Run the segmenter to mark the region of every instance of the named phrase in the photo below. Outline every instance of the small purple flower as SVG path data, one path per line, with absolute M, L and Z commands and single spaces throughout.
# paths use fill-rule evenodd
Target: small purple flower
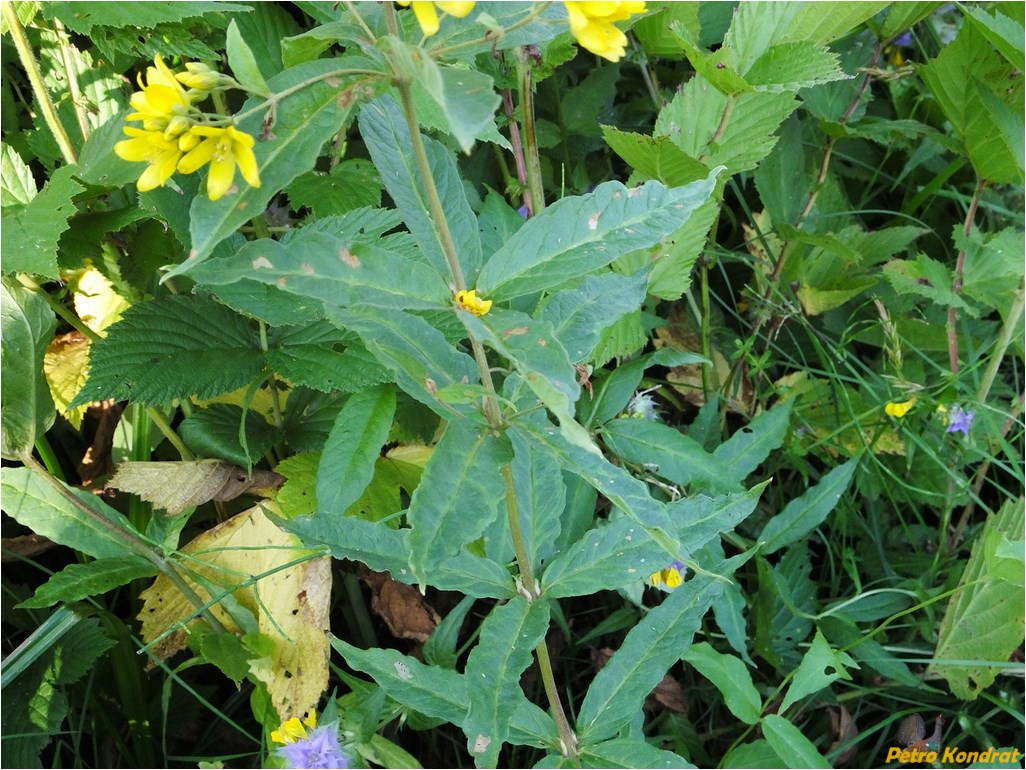
M 298 770 L 344 770 L 350 767 L 341 747 L 337 725 L 327 725 L 311 730 L 307 737 L 288 744 L 278 749 L 279 755 L 283 757 L 291 769 Z
M 526 203 L 517 210 L 518 214 L 525 219 L 528 219 L 530 215 L 530 209 Z
M 964 411 L 960 405 L 956 404 L 951 407 L 948 422 L 947 433 L 961 432 L 966 439 L 968 438 L 976 415 L 974 410 Z
M 910 31 L 906 31 L 906 32 L 898 36 L 892 43 L 893 46 L 904 48 L 911 48 L 913 44 L 912 35 Z

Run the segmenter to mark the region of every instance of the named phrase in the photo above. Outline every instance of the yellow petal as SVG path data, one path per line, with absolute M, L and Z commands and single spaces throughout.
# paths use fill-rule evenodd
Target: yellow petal
M 237 129 L 233 126 L 229 126 L 226 130 L 227 135 L 229 136 L 236 145 L 240 144 L 248 148 L 252 148 L 255 144 L 254 138 L 250 135 Z
M 250 148 L 245 146 L 235 145 L 234 150 L 235 159 L 243 177 L 249 185 L 255 188 L 259 188 L 261 184 L 257 162 L 254 153 Z
M 127 161 L 136 162 L 147 160 L 152 153 L 152 149 L 147 141 L 144 139 L 135 138 L 121 141 L 115 144 L 114 151 L 117 156 Z
M 439 18 L 433 3 L 428 0 L 413 0 L 413 10 L 420 26 L 425 36 L 431 36 L 437 33 L 440 25 Z
M 182 157 L 178 163 L 178 170 L 184 174 L 191 174 L 210 161 L 217 146 L 217 141 L 213 139 L 204 139 L 190 151 Z
M 886 414 L 900 419 L 904 417 L 913 407 L 917 401 L 916 396 L 904 402 L 890 402 L 885 407 Z
M 666 583 L 669 588 L 676 588 L 683 584 L 683 578 L 680 572 L 672 567 L 663 572 L 665 572 L 664 578 Z
M 233 157 L 229 157 L 219 160 L 211 160 L 207 183 L 208 198 L 214 201 L 218 200 L 231 188 L 234 178 L 236 165 Z
M 451 0 L 446 1 L 440 0 L 435 3 L 440 10 L 449 15 L 459 18 L 464 18 L 471 12 L 476 2 L 469 1 Z

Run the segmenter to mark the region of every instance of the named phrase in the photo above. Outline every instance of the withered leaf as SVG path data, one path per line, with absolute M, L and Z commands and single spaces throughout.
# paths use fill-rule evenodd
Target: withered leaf
M 257 470 L 249 474 L 243 469 L 225 461 L 209 459 L 208 460 L 173 462 L 122 462 L 107 486 L 135 494 L 172 515 L 211 500 L 228 501 L 250 491 L 281 488 L 285 478 L 271 471 Z
M 416 587 L 397 582 L 386 573 L 370 572 L 362 578 L 372 590 L 372 610 L 385 621 L 393 635 L 397 638 L 411 639 L 422 643 L 426 641 L 441 620 L 440 616 L 424 599 Z

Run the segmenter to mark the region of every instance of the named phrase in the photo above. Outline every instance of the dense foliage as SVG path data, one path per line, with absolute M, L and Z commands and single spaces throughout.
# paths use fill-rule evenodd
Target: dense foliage
M 1024 749 L 1023 5 L 933 3 L 299 2 L 3 3 L 2 155 L 3 766 L 865 767 L 898 761 L 891 751 L 937 751 L 936 764 L 963 767 L 976 751 Z

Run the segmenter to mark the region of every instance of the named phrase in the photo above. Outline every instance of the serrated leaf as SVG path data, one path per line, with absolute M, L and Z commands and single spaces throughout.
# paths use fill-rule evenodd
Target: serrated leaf
M 194 395 L 204 400 L 242 387 L 258 376 L 263 366 L 263 358 L 256 335 L 246 321 L 223 306 L 203 296 L 172 296 L 133 307 L 125 312 L 120 322 L 110 327 L 108 335 L 93 346 L 89 380 L 71 406 L 110 398 L 144 404 L 158 404 Z
M 920 21 L 931 15 L 943 6 L 943 2 L 928 1 L 926 2 L 913 2 L 891 3 L 884 23 L 878 33 L 881 41 L 890 41 Z
M 334 322 L 357 333 L 367 348 L 381 364 L 391 371 L 402 389 L 440 415 L 451 417 L 455 414 L 469 412 L 470 408 L 446 404 L 438 399 L 435 394 L 447 386 L 464 382 L 479 383 L 476 364 L 470 357 L 450 345 L 443 333 L 418 316 L 394 310 L 390 311 L 369 307 L 361 307 L 351 310 L 332 310 L 330 314 Z
M 631 276 L 622 276 L 612 273 L 603 273 L 589 276 L 577 287 L 558 292 L 551 297 L 537 317 L 542 321 L 551 324 L 554 337 L 567 351 L 572 362 L 586 361 L 600 339 L 602 331 L 622 316 L 639 308 L 645 297 L 647 277 L 643 270 Z
M 682 185 L 708 177 L 709 169 L 705 164 L 684 153 L 667 136 L 647 136 L 643 134 L 626 132 L 610 126 L 602 126 L 603 137 L 607 143 L 622 159 L 647 178 L 657 180 L 670 187 Z
M 732 65 L 732 52 L 729 47 L 721 46 L 715 53 L 710 53 L 698 45 L 698 29 L 692 29 L 680 20 L 672 20 L 668 26 L 698 75 L 705 79 L 720 92 L 727 95 L 733 95 L 753 90 L 751 87 Z
M 1026 47 L 1024 43 L 1026 32 L 1022 24 L 999 12 L 991 14 L 979 8 L 965 7 L 966 22 L 974 25 L 983 36 L 997 49 L 1008 62 L 1016 66 L 1020 66 L 1026 54 Z
M 800 497 L 791 500 L 785 508 L 768 521 L 759 537 L 763 554 L 772 553 L 803 538 L 814 529 L 819 526 L 836 506 L 842 494 L 846 491 L 858 464 L 858 458 L 854 458 L 843 464 L 834 468 L 815 485 L 806 490 Z
M 32 452 L 36 439 L 43 436 L 55 420 L 55 408 L 43 369 L 45 355 L 57 323 L 53 312 L 43 298 L 18 284 L 4 278 L 0 287 L 0 353 L 3 363 L 3 376 L 0 380 L 0 454 L 7 458 L 15 459 Z
M 164 23 L 178 21 L 214 12 L 245 12 L 251 10 L 249 6 L 227 2 L 185 2 L 132 5 L 117 4 L 102 4 L 94 6 L 83 6 L 77 3 L 53 1 L 42 4 L 43 15 L 49 19 L 59 18 L 69 29 L 82 34 L 89 35 L 94 26 L 148 28 Z
M 784 713 L 788 707 L 796 703 L 806 696 L 816 693 L 838 679 L 851 680 L 851 675 L 847 672 L 846 667 L 858 667 L 846 653 L 833 650 L 821 632 L 817 629 L 813 642 L 795 673 L 791 684 L 779 708 L 779 713 Z
M 868 2 L 803 6 L 791 20 L 786 31 L 779 42 L 805 40 L 816 43 L 827 44 L 855 29 L 889 6 L 895 7 L 891 2 Z
M 229 501 L 252 490 L 264 490 L 281 485 L 282 477 L 265 469 L 249 473 L 241 468 L 220 460 L 199 460 L 175 462 L 122 462 L 107 486 L 132 493 L 173 515 L 211 500 Z
M 708 452 L 694 440 L 671 427 L 651 420 L 623 418 L 606 423 L 603 430 L 603 440 L 618 457 L 641 466 L 678 485 L 685 486 L 694 485 L 701 488 L 719 491 L 732 491 L 738 487 L 742 477 L 735 474 L 734 469 Z
M 412 496 L 407 516 L 412 528 L 410 539 L 410 564 L 422 586 L 428 582 L 433 571 L 441 564 L 459 552 L 460 546 L 478 538 L 495 517 L 498 503 L 505 495 L 500 468 L 511 460 L 510 447 L 479 426 L 458 420 L 450 423 L 426 466 L 419 486 Z
M 286 190 L 293 209 L 309 207 L 318 219 L 342 214 L 364 207 L 379 207 L 381 200 L 382 181 L 375 167 L 370 161 L 360 158 L 344 160 L 327 174 L 316 171 L 310 171 L 296 178 Z
M 670 190 L 655 180 L 630 190 L 618 182 L 606 182 L 589 194 L 561 199 L 527 222 L 488 262 L 482 270 L 477 286 L 481 295 L 488 299 L 505 300 L 555 287 L 569 280 L 589 273 L 611 262 L 625 252 L 651 246 L 683 224 L 700 205 L 712 195 L 716 174 L 715 170 L 707 179 Z
M 595 743 L 616 734 L 640 710 L 645 698 L 690 644 L 713 600 L 722 591 L 722 583 L 712 578 L 699 575 L 686 582 L 667 597 L 659 606 L 652 608 L 626 636 L 621 646 L 594 678 L 581 705 L 577 721 L 577 731 L 582 743 Z
M 68 221 L 75 212 L 73 197 L 84 189 L 72 176 L 78 171 L 76 166 L 65 166 L 58 170 L 35 196 L 23 207 L 13 213 L 4 215 L 2 232 L 3 270 L 5 274 L 22 272 L 54 279 L 58 278 L 57 247 L 60 236 L 68 227 Z
M 770 480 L 766 480 L 746 491 L 711 497 L 704 495 L 697 495 L 681 499 L 667 505 L 667 511 L 676 524 L 683 543 L 692 552 L 697 551 L 723 533 L 732 531 L 752 513 Z
M 914 260 L 893 260 L 884 265 L 882 271 L 884 276 L 898 294 L 913 294 L 927 298 L 936 303 L 946 307 L 957 307 L 975 316 L 976 310 L 968 306 L 964 300 L 952 290 L 952 275 L 948 267 L 920 252 Z
M 750 671 L 740 659 L 717 651 L 705 642 L 690 645 L 681 658 L 697 670 L 700 674 L 713 683 L 723 696 L 724 703 L 731 713 L 746 724 L 753 725 L 757 723 L 762 709 L 762 699 L 752 680 Z
M 641 313 L 640 309 L 631 313 L 626 314 L 602 331 L 599 342 L 594 349 L 591 358 L 591 363 L 597 368 L 602 366 L 612 359 L 624 359 L 637 353 L 648 343 L 648 335 L 641 320 Z
M 300 28 L 299 24 L 287 10 L 273 3 L 254 3 L 249 12 L 232 14 L 239 31 L 253 53 L 257 64 L 264 78 L 269 78 L 278 74 L 286 68 L 282 55 L 282 40 L 299 32 Z
M 679 299 L 689 288 L 691 284 L 692 269 L 705 248 L 708 234 L 719 214 L 720 208 L 717 194 L 698 208 L 690 218 L 661 244 L 653 256 L 654 266 L 650 275 L 648 293 L 656 297 L 672 300 Z
M 24 467 L 5 469 L 0 481 L 3 491 L 3 511 L 37 534 L 96 558 L 119 557 L 136 557 L 140 552 L 130 544 L 129 536 L 120 533 L 134 534 L 138 544 L 142 540 L 124 515 L 107 505 L 94 494 L 68 487 L 68 491 L 96 513 L 95 517 L 86 514 L 37 474 Z
M 479 641 L 468 657 L 465 672 L 469 708 L 462 724 L 468 743 L 468 749 L 474 757 L 477 767 L 495 767 L 503 743 L 507 740 L 509 729 L 509 711 L 513 703 L 525 698 L 520 687 L 520 677 L 532 662 L 534 648 L 544 640 L 549 624 L 549 603 L 544 601 L 527 602 L 522 596 L 516 596 L 508 602 L 495 608 L 481 625 Z
M 109 558 L 98 559 L 84 564 L 71 564 L 52 576 L 49 580 L 37 589 L 32 598 L 19 604 L 19 608 L 33 609 L 47 607 L 60 602 L 72 603 L 88 597 L 103 593 L 137 579 L 157 575 L 157 569 L 153 563 L 139 556 L 135 557 Z
M 959 583 L 959 590 L 950 600 L 939 629 L 937 645 L 928 671 L 944 677 L 953 695 L 963 700 L 973 700 L 994 681 L 1001 670 L 995 663 L 1006 661 L 1023 639 L 1026 593 L 1022 586 L 1001 577 L 995 570 L 995 555 L 1003 538 L 1011 541 L 1024 539 L 1024 514 L 1023 499 L 1007 500 L 996 514 L 991 515 L 977 538 Z
M 834 767 L 803 734 L 799 729 L 786 719 L 776 714 L 768 714 L 761 721 L 762 729 L 768 743 L 783 762 L 785 767 L 798 768 L 820 768 L 827 770 Z
M 373 69 L 372 63 L 361 57 L 345 56 L 336 59 L 312 61 L 289 69 L 269 80 L 268 86 L 272 93 L 280 93 L 312 78 L 324 77 L 280 100 L 276 107 L 277 119 L 271 130 L 271 138 L 258 140 L 253 150 L 260 173 L 261 187 L 256 188 L 243 184 L 237 193 L 230 191 L 216 202 L 201 194 L 195 197 L 190 208 L 191 251 L 189 260 L 173 268 L 165 277 L 186 273 L 209 257 L 216 245 L 236 231 L 238 227 L 261 213 L 270 199 L 299 175 L 313 167 L 325 141 L 338 132 L 347 121 L 358 98 L 378 83 L 365 75 L 348 75 L 344 72 L 349 68 Z M 261 136 L 263 115 L 260 111 L 239 123 L 239 129 L 255 137 Z M 258 107 L 264 100 L 253 97 L 243 105 L 241 112 Z M 336 77 L 329 77 L 332 72 L 341 73 Z
M 278 437 L 278 431 L 259 414 L 251 410 L 245 412 L 237 406 L 226 404 L 213 404 L 206 408 L 196 410 L 182 422 L 179 431 L 184 442 L 197 456 L 222 459 L 247 468 L 258 462 L 271 449 Z
M 304 327 L 288 327 L 274 330 L 268 337 L 267 362 L 275 372 L 293 384 L 300 384 L 328 394 L 337 391 L 356 392 L 389 380 L 391 375 L 358 343 L 350 338 L 345 350 L 340 352 L 333 349 L 346 334 L 324 320 Z
M 236 23 L 234 19 L 229 23 L 226 35 L 226 51 L 229 65 L 237 81 L 249 92 L 265 97 L 270 96 L 270 91 L 252 52 L 240 33 Z
M 985 235 L 977 229 L 963 242 L 963 229 L 957 224 L 954 228 L 956 247 L 968 249 L 964 276 L 963 294 L 989 308 L 996 308 L 1003 319 L 1007 319 L 1014 305 L 1015 294 L 1024 277 L 1024 263 L 1018 256 L 1026 250 L 1023 233 L 1013 228 L 1007 228 L 996 233 Z
M 375 462 L 388 436 L 395 410 L 395 393 L 391 387 L 381 386 L 352 395 L 340 411 L 325 445 L 317 475 L 317 490 L 318 509 L 330 515 L 341 515 L 359 498 L 373 478 Z
M 0 147 L 0 207 L 19 206 L 28 204 L 37 193 L 37 187 L 31 171 L 18 152 L 9 145 L 3 143 Z
M 769 455 L 771 451 L 780 447 L 788 435 L 790 423 L 790 415 L 794 400 L 787 400 L 760 414 L 747 425 L 736 432 L 725 442 L 719 445 L 713 453 L 714 458 L 730 468 L 735 477 L 743 479 L 755 470 Z
M 729 27 L 723 38 L 723 46 L 731 51 L 734 68 L 740 75 L 745 76 L 756 60 L 760 58 L 771 46 L 783 40 L 792 26 L 801 9 L 797 4 L 771 3 L 773 4 L 739 5 L 734 14 Z
M 389 193 L 426 258 L 440 276 L 447 277 L 450 272 L 440 237 L 437 231 L 428 196 L 411 146 L 412 140 L 400 109 L 392 97 L 384 97 L 368 105 L 361 113 L 359 122 L 362 136 Z M 463 182 L 450 152 L 439 143 L 424 136 L 424 143 L 432 175 L 453 240 L 459 245 L 458 255 L 465 279 L 470 286 L 475 282 L 481 263 L 481 244 L 476 220 L 467 200 Z

